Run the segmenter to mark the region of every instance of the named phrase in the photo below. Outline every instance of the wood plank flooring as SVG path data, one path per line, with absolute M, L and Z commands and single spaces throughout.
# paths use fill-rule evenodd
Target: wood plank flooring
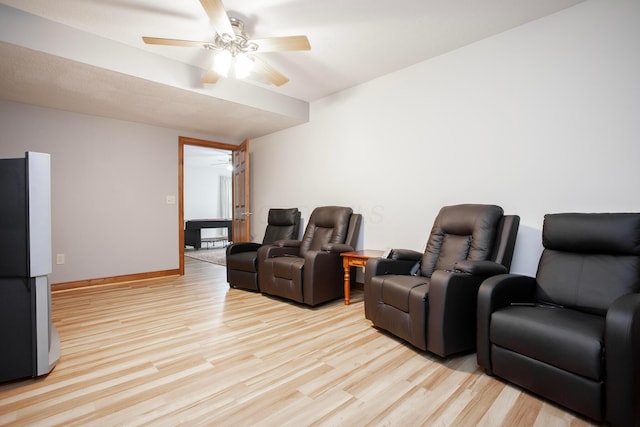
M 348 307 L 341 300 L 316 308 L 308 308 L 250 292 L 228 288 L 223 267 L 186 258 L 186 276 L 53 292 L 52 302 L 53 319 L 61 338 L 61 360 L 47 377 L 0 384 L 0 425 L 41 426 L 189 425 L 222 426 L 578 426 L 593 425 L 571 413 L 536 398 L 479 371 L 473 354 L 443 360 L 427 353 L 422 353 L 373 328 L 363 315 L 362 291 L 355 291 Z

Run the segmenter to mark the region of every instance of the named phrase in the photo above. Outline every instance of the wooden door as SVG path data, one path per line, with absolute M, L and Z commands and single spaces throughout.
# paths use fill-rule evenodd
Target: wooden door
M 250 221 L 252 213 L 250 209 L 250 169 L 249 140 L 246 140 L 234 149 L 233 154 L 233 170 L 232 174 L 233 196 L 233 216 L 232 239 L 235 242 L 251 241 L 250 234 Z

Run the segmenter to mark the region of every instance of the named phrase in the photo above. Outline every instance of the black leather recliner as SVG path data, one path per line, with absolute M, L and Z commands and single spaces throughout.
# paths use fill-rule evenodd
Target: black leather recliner
M 542 236 L 544 249 L 539 261 L 536 278 L 517 275 L 502 275 L 490 278 L 481 285 L 478 298 L 478 363 L 489 374 L 498 376 L 592 419 L 622 426 L 639 426 L 640 420 L 640 214 L 621 213 L 595 214 L 566 213 L 545 215 Z
M 226 259 L 227 281 L 231 287 L 259 291 L 257 253 L 259 248 L 282 239 L 294 239 L 298 237 L 300 220 L 300 212 L 297 208 L 283 209 L 274 209 L 269 209 L 268 218 L 268 224 L 266 228 L 262 244 L 251 242 L 239 242 L 229 245 L 226 250 Z
M 443 357 L 451 354 L 475 349 L 476 335 L 476 303 L 477 289 L 485 278 L 508 272 L 510 267 L 520 218 L 514 215 L 504 216 L 502 207 L 492 205 L 466 204 L 445 207 L 441 209 L 434 223 L 424 253 L 410 250 L 394 250 L 390 259 L 371 259 L 366 263 L 364 293 L 365 317 L 373 322 L 374 326 L 392 333 L 422 350 L 427 350 Z
M 263 293 L 285 298 L 312 306 L 343 297 L 344 289 L 342 260 L 340 253 L 354 250 L 362 218 L 361 214 L 353 214 L 351 207 L 326 206 L 315 208 L 310 217 L 302 240 L 280 240 L 269 246 L 262 247 L 259 251 L 259 276 L 260 288 Z

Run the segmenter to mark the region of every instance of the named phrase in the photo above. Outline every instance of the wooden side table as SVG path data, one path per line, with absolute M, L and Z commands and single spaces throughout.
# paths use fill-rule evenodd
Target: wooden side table
M 385 252 L 381 250 L 361 250 L 357 251 L 353 251 L 340 253 L 343 258 L 344 278 L 344 305 L 350 305 L 350 299 L 351 277 L 350 271 L 351 267 L 360 267 L 364 268 L 368 259 L 377 257 L 381 257 Z

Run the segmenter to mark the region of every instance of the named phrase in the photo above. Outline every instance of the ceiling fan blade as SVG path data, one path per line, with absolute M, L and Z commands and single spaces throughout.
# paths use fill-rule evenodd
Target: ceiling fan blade
M 228 16 L 221 0 L 200 0 L 202 6 L 207 14 L 214 29 L 219 35 L 228 34 L 233 39 L 235 39 L 235 35 Z
M 258 39 L 252 39 L 251 42 L 257 44 L 259 52 L 297 51 L 307 51 L 311 49 L 309 41 L 306 36 L 288 36 L 284 37 L 277 37 Z
M 289 81 L 289 79 L 262 60 L 257 57 L 252 55 L 251 58 L 254 62 L 254 66 L 252 72 L 260 75 L 267 79 L 268 81 L 277 86 L 281 86 Z
M 218 81 L 219 77 L 219 76 L 216 72 L 212 70 L 208 70 L 203 76 L 201 80 L 202 83 L 209 84 L 214 84 Z
M 211 43 L 206 42 L 174 39 L 161 38 L 151 37 L 142 37 L 143 41 L 147 44 L 162 45 L 180 46 L 187 47 L 193 47 L 204 48 Z

